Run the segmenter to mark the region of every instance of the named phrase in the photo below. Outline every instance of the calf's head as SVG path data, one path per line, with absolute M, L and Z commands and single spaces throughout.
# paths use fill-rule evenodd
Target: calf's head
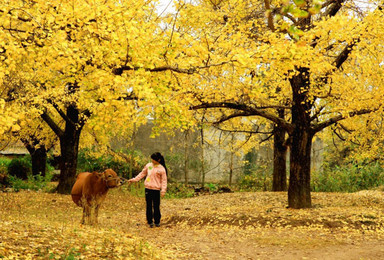
M 120 179 L 115 171 L 111 169 L 108 169 L 101 173 L 99 173 L 99 177 L 103 179 L 105 182 L 107 187 L 110 188 L 114 188 L 120 186 L 122 183 L 121 179 Z

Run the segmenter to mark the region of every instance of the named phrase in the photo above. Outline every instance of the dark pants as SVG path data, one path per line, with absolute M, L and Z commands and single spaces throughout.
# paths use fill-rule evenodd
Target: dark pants
M 146 207 L 146 215 L 148 224 L 152 224 L 154 219 L 155 224 L 160 224 L 161 215 L 160 210 L 160 191 L 158 190 L 145 189 Z

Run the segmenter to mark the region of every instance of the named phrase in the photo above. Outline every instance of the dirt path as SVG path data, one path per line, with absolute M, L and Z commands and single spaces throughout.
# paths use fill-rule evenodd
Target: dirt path
M 382 199 L 377 210 L 370 205 L 362 208 L 358 205 L 352 210 L 350 204 L 355 205 L 357 200 L 364 205 L 371 202 L 372 198 L 358 198 L 350 197 L 348 203 L 340 201 L 339 194 L 320 202 L 318 209 L 293 211 L 280 206 L 278 202 L 284 194 L 267 196 L 263 198 L 260 194 L 222 194 L 213 196 L 180 200 L 163 200 L 162 207 L 163 219 L 161 228 L 149 228 L 145 223 L 144 214 L 144 203 L 139 201 L 134 212 L 127 223 L 127 231 L 149 242 L 156 247 L 174 252 L 169 257 L 175 259 L 310 259 L 344 259 L 348 260 L 359 259 L 384 259 L 384 236 L 378 234 L 384 232 Z M 364 224 L 369 224 L 377 228 L 378 232 L 371 230 L 362 230 Z M 345 208 L 333 207 L 338 203 L 344 204 Z M 251 205 L 261 202 L 265 207 Z M 328 210 L 328 203 L 334 205 Z M 344 224 L 340 227 L 340 218 Z M 320 219 L 318 224 L 315 219 Z M 267 200 L 270 204 L 264 204 Z
M 347 240 L 342 240 L 336 241 L 333 235 L 325 235 L 318 237 L 314 235 L 307 237 L 300 232 L 267 230 L 239 230 L 237 229 L 225 230 L 217 228 L 207 229 L 196 229 L 177 227 L 163 226 L 154 230 L 140 224 L 133 233 L 137 236 L 145 239 L 155 246 L 161 248 L 175 252 L 175 255 L 170 257 L 176 259 L 269 259 L 319 259 L 323 260 L 327 259 L 331 260 L 338 259 L 354 260 L 363 259 L 384 259 L 384 241 L 376 240 L 361 241 Z M 289 240 L 298 241 L 298 236 L 302 236 L 298 244 L 288 242 Z

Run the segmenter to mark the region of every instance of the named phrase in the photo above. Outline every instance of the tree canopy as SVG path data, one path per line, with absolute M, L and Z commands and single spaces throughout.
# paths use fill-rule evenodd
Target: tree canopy
M 165 90 L 169 88 L 171 74 L 167 71 L 182 72 L 174 64 L 169 65 L 164 57 L 169 45 L 169 35 L 160 27 L 161 19 L 155 11 L 155 2 L 141 1 L 85 1 L 81 0 L 65 1 L 54 0 L 50 1 L 21 1 L 3 1 L 0 5 L 0 25 L 1 79 L 6 80 L 17 75 L 17 80 L 7 92 L 6 98 L 13 107 L 26 109 L 41 117 L 60 139 L 61 154 L 64 159 L 62 173 L 70 170 L 71 174 L 64 174 L 62 180 L 69 179 L 62 191 L 68 190 L 72 184 L 75 173 L 77 152 L 81 131 L 85 126 L 99 133 L 108 134 L 104 129 L 114 126 L 122 131 L 135 124 L 139 124 L 149 116 L 154 114 L 154 109 L 173 111 L 164 100 L 168 98 Z M 9 118 L 17 120 L 16 114 L 21 110 L 15 110 L 15 115 L 3 113 L 4 122 L 11 122 Z M 7 84 L 2 84 L 3 89 Z

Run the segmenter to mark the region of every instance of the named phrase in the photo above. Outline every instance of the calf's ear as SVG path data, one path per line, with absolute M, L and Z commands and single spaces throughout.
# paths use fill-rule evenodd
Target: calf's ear
M 104 176 L 102 175 L 105 173 L 96 172 L 96 176 L 100 178 Z
M 110 174 L 115 175 L 116 174 L 117 175 L 115 171 L 111 169 L 107 169 L 103 172 L 106 174 Z

